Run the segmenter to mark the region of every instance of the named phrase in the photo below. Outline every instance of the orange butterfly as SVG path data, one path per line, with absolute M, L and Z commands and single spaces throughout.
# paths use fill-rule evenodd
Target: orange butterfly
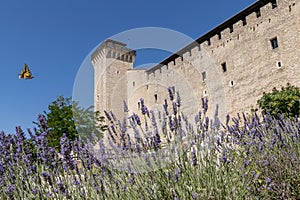
M 27 79 L 25 80 L 30 79 L 34 78 L 31 73 L 27 64 L 25 64 L 24 69 L 21 70 L 19 75 L 19 79 Z

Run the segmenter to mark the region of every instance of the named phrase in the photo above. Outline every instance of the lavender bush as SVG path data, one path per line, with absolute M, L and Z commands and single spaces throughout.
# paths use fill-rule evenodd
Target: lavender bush
M 164 101 L 162 113 L 156 113 L 148 109 L 141 98 L 141 117 L 137 114 L 129 114 L 130 118 L 119 121 L 111 112 L 104 113 L 108 119 L 108 128 L 107 132 L 109 145 L 100 140 L 96 149 L 90 144 L 80 139 L 70 142 L 65 135 L 60 139 L 61 151 L 59 152 L 49 146 L 46 137 L 48 133 L 47 122 L 41 114 L 38 118 L 40 130 L 28 130 L 29 138 L 27 138 L 21 128 L 17 126 L 15 135 L 0 134 L 0 171 L 1 199 L 300 199 L 300 147 L 299 143 L 300 129 L 300 123 L 297 118 L 292 120 L 282 117 L 276 120 L 267 114 L 260 116 L 257 112 L 251 116 L 239 115 L 233 118 L 229 116 L 224 124 L 220 123 L 216 113 L 212 120 L 206 116 L 208 101 L 203 98 L 201 110 L 192 123 L 180 110 L 181 104 L 179 94 L 169 89 L 169 98 Z M 127 155 L 145 162 L 137 167 L 136 162 L 130 163 L 130 159 L 124 159 L 123 167 L 127 170 L 121 170 L 110 165 L 116 162 L 116 155 L 123 156 Z M 157 152 L 164 152 L 158 155 L 172 155 L 171 159 L 162 165 L 157 157 Z M 129 112 L 125 103 L 124 111 Z M 156 168 L 150 168 L 149 165 L 156 165 Z M 145 167 L 144 172 L 138 169 Z

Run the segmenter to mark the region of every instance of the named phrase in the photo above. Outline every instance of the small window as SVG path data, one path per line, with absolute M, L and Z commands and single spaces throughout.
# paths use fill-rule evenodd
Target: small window
M 135 82 L 133 82 L 133 88 L 135 86 Z
M 156 103 L 158 99 L 158 98 L 157 94 L 154 95 L 155 101 Z
M 221 64 L 223 72 L 226 72 L 227 70 L 226 62 L 225 62 Z
M 206 79 L 206 72 L 204 72 L 206 71 L 202 72 L 202 81 L 204 82 Z
M 261 13 L 259 9 L 254 12 L 256 12 L 256 16 L 257 18 L 261 17 Z
M 208 96 L 207 90 L 205 90 L 207 89 L 203 90 L 203 96 L 206 97 Z
M 280 68 L 282 67 L 282 64 L 279 60 L 277 63 L 277 67 Z
M 138 109 L 140 109 L 140 102 L 138 102 Z
M 272 0 L 271 2 L 272 6 L 272 10 L 273 9 L 277 7 L 277 1 L 276 0 Z
M 234 86 L 234 81 L 231 80 L 229 83 L 229 86 L 232 87 Z
M 218 39 L 221 40 L 222 38 L 221 33 L 218 33 Z
M 272 48 L 273 49 L 279 48 L 278 47 L 278 41 L 276 36 L 275 38 L 274 38 L 270 40 Z

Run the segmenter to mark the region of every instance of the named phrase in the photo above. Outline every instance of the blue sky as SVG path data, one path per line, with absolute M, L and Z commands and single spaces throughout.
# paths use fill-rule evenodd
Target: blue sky
M 34 127 L 32 121 L 36 120 L 38 114 L 47 111 L 48 105 L 60 95 L 71 97 L 76 76 L 81 64 L 86 57 L 99 43 L 116 34 L 131 29 L 145 27 L 161 27 L 171 29 L 185 34 L 194 39 L 199 37 L 224 21 L 255 2 L 255 0 L 232 0 L 228 1 L 222 0 L 193 0 L 189 1 L 167 0 L 160 1 L 156 0 L 146 1 L 137 0 L 121 1 L 79 0 L 9 0 L 0 2 L 0 66 L 2 73 L 0 84 L 1 95 L 0 102 L 0 129 L 8 133 L 15 133 L 15 126 L 20 126 L 24 129 Z M 145 50 L 137 53 L 136 65 L 159 62 L 167 55 L 162 52 Z M 35 78 L 30 80 L 19 80 L 18 75 L 25 62 L 28 64 Z

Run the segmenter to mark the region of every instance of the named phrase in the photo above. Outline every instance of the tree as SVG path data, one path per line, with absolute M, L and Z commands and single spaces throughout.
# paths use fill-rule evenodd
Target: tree
M 281 91 L 280 91 L 275 88 L 273 88 L 272 92 L 268 93 L 264 92 L 262 97 L 257 102 L 259 106 L 263 111 L 263 112 L 267 112 L 267 111 L 273 116 L 277 118 L 279 114 L 283 114 L 286 117 L 293 118 L 300 115 L 300 89 L 297 87 L 293 86 L 288 83 L 286 87 L 282 87 Z
M 48 128 L 48 132 L 47 137 L 49 145 L 60 151 L 60 139 L 63 135 L 65 133 L 69 140 L 74 141 L 79 135 L 84 139 L 88 139 L 93 142 L 96 138 L 100 139 L 105 128 L 102 124 L 104 121 L 104 117 L 101 117 L 99 112 L 92 112 L 92 106 L 86 109 L 78 107 L 78 102 L 71 101 L 71 98 L 65 98 L 62 96 L 60 96 L 48 106 L 48 112 L 44 111 L 44 115 L 46 119 Z M 33 122 L 36 124 L 38 122 Z

